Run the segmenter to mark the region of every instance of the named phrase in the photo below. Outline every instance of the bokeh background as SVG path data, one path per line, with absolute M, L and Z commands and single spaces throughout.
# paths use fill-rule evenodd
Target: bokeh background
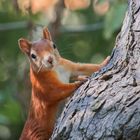
M 20 52 L 17 41 L 20 37 L 24 37 L 32 40 L 39 39 L 42 34 L 42 28 L 46 26 L 50 29 L 53 39 L 57 46 L 61 55 L 66 58 L 76 62 L 93 63 L 100 63 L 106 56 L 110 55 L 115 43 L 115 39 L 121 27 L 127 6 L 127 0 L 0 0 L 0 140 L 18 140 L 27 116 L 28 109 L 30 98 L 31 91 L 31 87 L 29 79 L 29 64 L 27 60 L 24 55 Z

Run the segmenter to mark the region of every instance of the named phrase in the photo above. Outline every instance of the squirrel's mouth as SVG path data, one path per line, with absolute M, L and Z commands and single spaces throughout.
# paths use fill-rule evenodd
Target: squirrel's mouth
M 41 63 L 40 67 L 38 68 L 38 72 L 36 73 L 38 73 L 43 70 L 43 71 L 48 70 L 49 70 L 53 69 L 54 65 L 55 64 L 47 64 Z
M 46 63 L 41 63 L 43 64 L 43 68 L 49 70 L 53 68 L 54 66 L 54 62 L 50 63 L 48 62 Z
M 50 62 L 47 61 L 47 62 L 44 63 L 43 61 L 42 63 L 45 68 L 52 68 L 54 66 L 54 62 L 52 62 L 54 61 Z
M 38 67 L 38 72 L 42 71 L 51 70 L 57 65 L 57 61 L 53 58 L 54 59 L 47 61 L 49 60 L 45 61 L 44 59 L 40 61 L 40 63 Z

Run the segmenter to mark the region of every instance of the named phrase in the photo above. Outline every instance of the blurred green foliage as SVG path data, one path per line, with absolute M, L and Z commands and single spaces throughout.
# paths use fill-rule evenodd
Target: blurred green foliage
M 26 59 L 19 50 L 17 40 L 21 37 L 30 37 L 30 31 L 29 27 L 26 27 L 10 29 L 7 28 L 3 29 L 2 27 L 4 24 L 11 23 L 19 21 L 31 21 L 36 24 L 40 24 L 45 26 L 50 22 L 44 19 L 44 15 L 40 13 L 36 15 L 31 15 L 23 14 L 20 10 L 15 8 L 12 1 L 6 0 L 0 0 L 0 30 L 0 48 L 0 139 L 7 140 L 14 140 L 18 139 L 22 129 L 26 116 L 26 102 L 30 103 L 29 102 L 28 98 L 24 97 L 28 94 L 30 94 L 30 86 L 28 86 L 28 80 L 29 65 L 26 60 Z M 66 28 L 70 25 L 74 27 L 76 26 L 92 24 L 97 23 L 101 23 L 101 28 L 85 32 L 64 32 L 59 35 L 55 40 L 55 41 L 62 56 L 77 62 L 87 62 L 98 63 L 102 61 L 106 56 L 111 54 L 111 51 L 114 45 L 115 39 L 117 34 L 120 29 L 123 20 L 127 5 L 126 1 L 116 0 L 118 1 L 112 1 L 110 9 L 106 15 L 101 17 L 94 13 L 92 7 L 85 10 L 79 10 L 71 12 L 65 17 L 61 20 L 64 20 L 63 27 Z M 23 91 L 25 94 L 22 94 Z M 11 24 L 9 24 L 10 28 Z

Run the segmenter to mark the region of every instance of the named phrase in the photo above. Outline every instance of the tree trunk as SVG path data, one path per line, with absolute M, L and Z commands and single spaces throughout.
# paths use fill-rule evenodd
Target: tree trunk
M 140 140 L 140 0 L 129 0 L 128 4 L 129 4 L 128 8 L 122 28 L 116 40 L 115 48 L 114 48 L 112 53 L 110 62 L 106 66 L 96 73 L 85 83 L 76 91 L 74 95 L 69 101 L 66 105 L 64 110 L 56 125 L 52 138 L 54 140 Z

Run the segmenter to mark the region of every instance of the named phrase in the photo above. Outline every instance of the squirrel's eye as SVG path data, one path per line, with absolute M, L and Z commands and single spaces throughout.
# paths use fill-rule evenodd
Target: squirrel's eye
M 36 55 L 35 54 L 31 54 L 31 57 L 34 59 L 36 59 Z
M 53 48 L 56 49 L 57 48 L 55 44 L 53 44 Z

